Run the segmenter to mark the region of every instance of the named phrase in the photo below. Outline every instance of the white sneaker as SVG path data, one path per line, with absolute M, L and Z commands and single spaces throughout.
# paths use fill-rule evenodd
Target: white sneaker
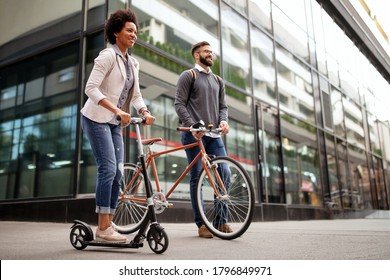
M 124 243 L 128 242 L 128 239 L 124 236 L 115 231 L 112 227 L 108 227 L 107 229 L 103 231 L 98 228 L 97 227 L 96 234 L 96 241 L 110 242 L 117 243 Z

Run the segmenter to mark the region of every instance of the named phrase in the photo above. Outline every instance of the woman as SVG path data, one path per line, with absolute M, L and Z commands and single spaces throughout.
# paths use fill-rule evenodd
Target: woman
M 98 213 L 98 227 L 96 231 L 96 240 L 108 242 L 127 242 L 127 238 L 114 230 L 111 225 L 117 202 L 123 167 L 124 149 L 121 127 L 129 125 L 131 118 L 129 113 L 131 103 L 139 114 L 143 116 L 147 125 L 152 125 L 155 119 L 147 109 L 141 94 L 138 80 L 139 74 L 139 62 L 128 54 L 127 50 L 135 44 L 137 37 L 138 23 L 136 15 L 130 10 L 118 10 L 110 16 L 105 27 L 106 40 L 113 46 L 102 50 L 96 59 L 91 73 L 86 85 L 85 94 L 89 97 L 81 111 L 82 115 L 81 124 L 84 132 L 89 140 L 98 168 L 96 191 L 96 213 Z M 116 118 L 120 116 L 120 122 Z

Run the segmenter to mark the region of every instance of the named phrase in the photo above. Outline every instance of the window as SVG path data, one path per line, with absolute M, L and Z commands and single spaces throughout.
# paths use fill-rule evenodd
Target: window
M 250 93 L 250 63 L 248 45 L 248 21 L 245 19 L 231 8 L 226 5 L 222 4 L 221 9 L 221 16 L 222 20 L 221 23 L 223 47 L 223 61 L 224 63 L 223 76 L 225 80 L 230 82 L 236 86 Z
M 0 199 L 29 198 L 71 195 L 73 188 L 73 181 L 75 146 L 77 109 L 76 105 L 78 96 L 76 78 L 78 74 L 78 43 L 76 42 L 34 57 L 8 69 L 2 69 L 1 76 L 5 78 L 0 84 L 1 99 L 8 102 L 1 102 L 1 111 L 2 117 L 0 127 L 4 127 L 0 133 L 2 148 L 0 163 L 1 176 Z

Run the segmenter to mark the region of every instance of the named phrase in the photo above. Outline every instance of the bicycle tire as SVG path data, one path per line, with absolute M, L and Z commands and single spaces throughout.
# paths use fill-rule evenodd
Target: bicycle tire
M 199 211 L 201 217 L 205 225 L 212 234 L 222 239 L 234 239 L 242 235 L 248 228 L 251 223 L 254 210 L 254 204 L 255 202 L 253 185 L 248 174 L 242 166 L 234 160 L 228 157 L 216 157 L 210 161 L 210 167 L 208 167 L 213 181 L 217 182 L 215 171 L 218 172 L 225 186 L 228 186 L 226 194 L 222 190 L 217 183 L 216 186 L 219 195 L 216 196 L 206 172 L 203 168 L 198 179 L 196 193 L 196 205 Z M 233 232 L 224 232 L 219 229 L 220 225 L 227 223 Z M 229 172 L 220 173 L 221 167 L 225 167 Z
M 124 165 L 122 181 L 116 210 L 113 216 L 112 226 L 121 234 L 127 234 L 132 233 L 138 230 L 143 222 L 147 217 L 148 208 L 146 201 L 146 188 L 144 178 L 142 172 L 137 174 L 138 168 L 136 164 L 128 163 Z M 127 185 L 129 184 L 134 176 L 137 176 L 132 185 L 127 189 Z

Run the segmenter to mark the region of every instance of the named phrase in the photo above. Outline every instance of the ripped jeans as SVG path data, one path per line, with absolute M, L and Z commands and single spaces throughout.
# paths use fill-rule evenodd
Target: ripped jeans
M 96 200 L 96 213 L 105 214 L 114 214 L 116 208 L 123 169 L 124 153 L 124 146 L 121 126 L 108 123 L 97 123 L 83 116 L 81 118 L 81 125 L 84 133 L 87 137 L 89 141 L 96 161 L 97 167 Z

